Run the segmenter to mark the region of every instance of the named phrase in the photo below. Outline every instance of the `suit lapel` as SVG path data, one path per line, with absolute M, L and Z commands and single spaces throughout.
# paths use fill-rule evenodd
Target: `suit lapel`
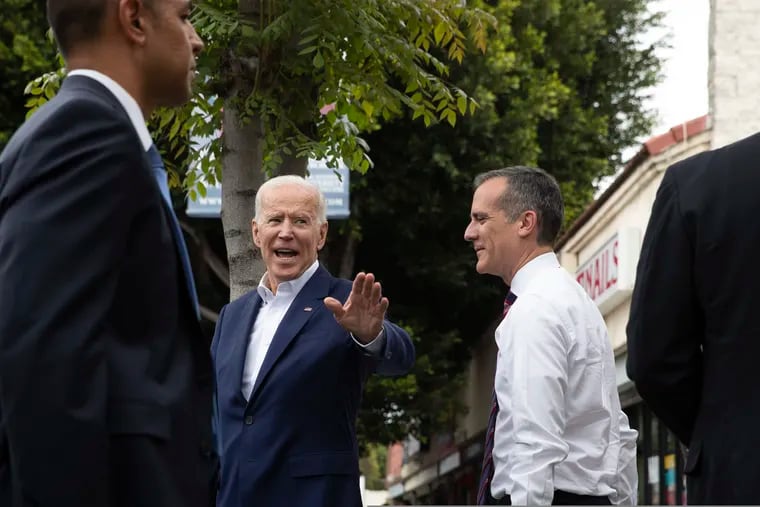
M 257 291 L 254 291 L 250 299 L 246 303 L 242 311 L 241 318 L 237 319 L 238 324 L 238 328 L 230 333 L 230 336 L 237 337 L 236 341 L 232 344 L 230 373 L 233 384 L 233 388 L 239 401 L 243 404 L 247 403 L 241 391 L 242 381 L 247 348 L 255 320 L 261 307 L 262 300 Z
M 322 305 L 322 300 L 328 295 L 330 275 L 320 266 L 296 297 L 286 313 L 275 334 L 268 350 L 252 391 L 249 401 L 249 407 L 253 403 L 261 387 L 272 368 L 313 314 L 317 311 L 318 305 Z

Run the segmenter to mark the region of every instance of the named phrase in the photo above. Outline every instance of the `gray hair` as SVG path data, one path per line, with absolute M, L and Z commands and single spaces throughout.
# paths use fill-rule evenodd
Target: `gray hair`
M 259 221 L 262 207 L 262 195 L 268 190 L 290 185 L 295 185 L 313 193 L 317 199 L 317 220 L 319 224 L 327 222 L 326 211 L 326 201 L 324 196 L 318 186 L 302 177 L 297 175 L 283 175 L 269 179 L 260 186 L 255 197 L 255 220 Z
M 511 221 L 517 220 L 520 214 L 530 210 L 536 212 L 538 232 L 537 241 L 539 245 L 553 245 L 564 220 L 564 206 L 560 188 L 556 180 L 543 169 L 524 166 L 513 166 L 494 170 L 477 175 L 474 180 L 475 190 L 486 181 L 495 178 L 505 178 L 508 184 L 504 193 L 500 196 L 499 205 L 507 217 Z

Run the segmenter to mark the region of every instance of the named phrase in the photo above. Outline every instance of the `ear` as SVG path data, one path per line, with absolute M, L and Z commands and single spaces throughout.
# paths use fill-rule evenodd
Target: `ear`
M 320 225 L 319 235 L 320 233 L 320 235 L 317 247 L 319 251 L 323 248 L 326 241 L 326 239 L 328 228 L 328 222 L 326 221 Z
M 529 210 L 524 212 L 517 222 L 518 224 L 518 234 L 520 238 L 525 238 L 535 233 L 537 234 L 538 228 L 538 219 L 537 214 L 534 210 Z
M 259 235 L 259 229 L 258 224 L 257 224 L 255 219 L 254 218 L 251 222 L 253 242 L 256 247 L 261 248 L 261 243 Z
M 146 33 L 145 29 L 149 12 L 142 0 L 117 0 L 118 23 L 121 30 L 129 41 L 138 45 L 144 45 L 146 38 Z

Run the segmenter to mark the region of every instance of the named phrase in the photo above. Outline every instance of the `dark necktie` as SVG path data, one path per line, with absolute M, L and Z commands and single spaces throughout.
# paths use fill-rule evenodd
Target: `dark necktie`
M 170 196 L 167 177 L 167 173 L 160 155 L 155 145 L 151 145 L 148 153 L 153 173 L 158 185 L 167 208 L 173 235 L 178 254 L 180 258 L 190 298 L 195 312 L 198 319 L 200 319 L 199 304 L 187 248 L 183 236 L 182 231 L 173 209 Z
M 495 425 L 499 409 L 495 387 L 493 389 L 491 411 L 489 416 L 484 449 L 484 457 L 478 491 L 477 501 L 477 505 L 486 505 L 486 499 L 490 495 L 489 491 L 494 472 L 493 456 L 492 456 L 494 441 Z M 510 291 L 505 298 L 504 303 L 503 317 L 505 318 L 511 306 L 515 301 L 517 296 Z

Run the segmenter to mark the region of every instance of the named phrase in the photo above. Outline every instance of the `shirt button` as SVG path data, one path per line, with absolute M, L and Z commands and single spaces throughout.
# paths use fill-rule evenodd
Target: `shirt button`
M 244 421 L 245 423 L 245 425 L 252 425 L 253 421 L 253 417 L 251 415 L 247 415 L 249 416 L 246 416 Z

